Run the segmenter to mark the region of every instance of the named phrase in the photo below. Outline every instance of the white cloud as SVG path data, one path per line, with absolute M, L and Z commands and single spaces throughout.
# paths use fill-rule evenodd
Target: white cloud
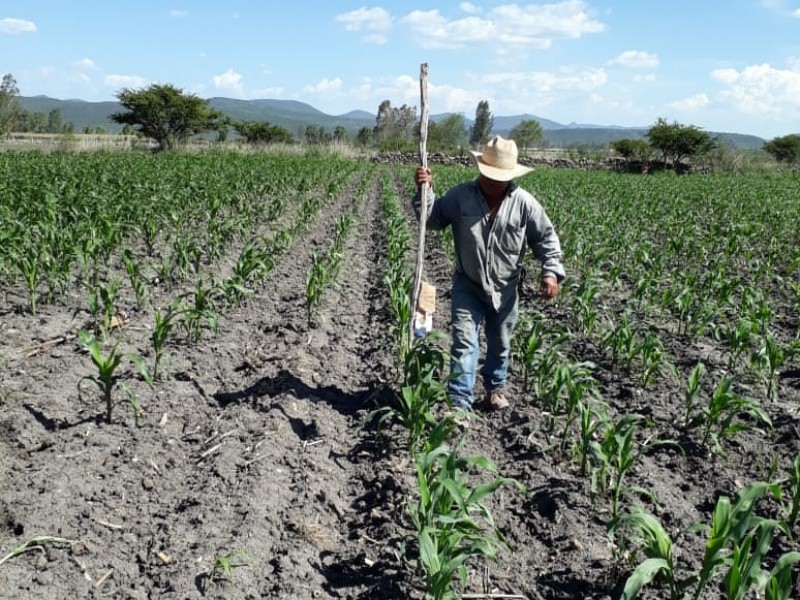
M 554 39 L 576 39 L 586 34 L 602 32 L 605 28 L 604 24 L 590 17 L 585 3 L 581 0 L 566 0 L 558 3 L 537 5 L 504 4 L 491 9 L 483 18 L 472 15 L 456 19 L 448 19 L 437 10 L 414 10 L 400 21 L 409 27 L 422 47 L 453 49 L 481 43 L 493 42 L 499 50 L 504 44 L 545 49 L 550 47 Z
M 183 18 L 189 15 L 188 11 L 182 10 L 171 10 L 170 12 L 170 16 L 174 18 Z
M 726 68 L 724 69 L 717 69 L 711 72 L 711 76 L 721 82 L 729 85 L 734 84 L 739 77 L 739 73 L 735 69 L 731 68 Z
M 316 84 L 307 86 L 304 88 L 304 92 L 312 94 L 325 94 L 337 92 L 342 89 L 342 81 L 339 77 L 332 79 L 324 78 Z
M 800 19 L 800 8 L 797 8 L 792 14 L 793 17 Z
M 127 88 L 132 89 L 145 87 L 147 84 L 147 80 L 142 77 L 134 75 L 121 75 L 111 74 L 105 76 L 104 81 L 107 86 L 117 88 Z
M 800 69 L 777 69 L 765 63 L 758 65 L 750 65 L 739 71 L 732 69 L 720 69 L 712 72 L 713 77 L 728 87 L 720 93 L 720 97 L 742 112 L 766 117 L 792 119 L 796 120 L 800 105 Z
M 338 14 L 334 19 L 338 22 L 343 23 L 347 31 L 354 31 L 358 32 L 365 31 L 374 33 L 375 32 L 387 31 L 391 28 L 392 18 L 389 12 L 382 8 L 378 7 L 371 8 L 364 7 L 347 13 Z
M 97 66 L 94 60 L 89 58 L 85 58 L 72 64 L 79 69 L 88 70 L 96 70 Z
M 483 81 L 494 86 L 501 86 L 510 93 L 521 93 L 532 96 L 543 93 L 560 92 L 590 92 L 604 86 L 607 81 L 607 75 L 604 69 L 593 69 L 587 68 L 577 72 L 564 72 L 560 73 L 540 72 L 516 72 L 496 73 L 483 77 Z
M 244 88 L 242 82 L 243 76 L 232 69 L 230 69 L 219 75 L 215 75 L 212 79 L 212 83 L 215 89 L 222 90 L 233 93 L 237 98 L 245 97 Z
M 618 65 L 630 68 L 656 68 L 659 64 L 659 60 L 658 55 L 642 51 L 628 50 L 620 54 L 608 63 L 612 65 Z
M 19 34 L 36 32 L 37 30 L 35 23 L 26 20 L 13 18 L 4 18 L 0 20 L 0 34 Z
M 674 109 L 683 111 L 700 109 L 710 105 L 710 100 L 706 93 L 699 93 L 684 99 L 668 103 L 668 106 Z
M 468 14 L 478 14 L 482 12 L 481 8 L 469 2 L 462 2 L 459 6 L 460 10 Z

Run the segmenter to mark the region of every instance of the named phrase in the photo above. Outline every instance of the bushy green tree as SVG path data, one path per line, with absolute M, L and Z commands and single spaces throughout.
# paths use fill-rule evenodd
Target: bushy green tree
M 279 126 L 270 124 L 269 122 L 263 121 L 259 122 L 242 122 L 234 124 L 234 128 L 237 132 L 247 143 L 256 145 L 260 144 L 277 143 L 287 143 L 292 141 L 292 134 L 287 130 Z
M 117 98 L 127 112 L 113 113 L 110 118 L 120 124 L 129 124 L 137 128 L 143 135 L 156 141 L 160 150 L 168 150 L 181 143 L 185 143 L 191 135 L 217 130 L 219 121 L 223 118 L 222 114 L 209 106 L 208 102 L 192 94 L 188 94 L 170 84 L 153 84 L 143 89 L 137 90 L 125 88 L 117 93 Z
M 613 150 L 626 159 L 631 160 L 629 159 L 648 160 L 652 152 L 652 148 L 647 141 L 640 139 L 631 139 L 627 138 L 614 141 L 609 144 Z
M 800 135 L 794 134 L 784 136 L 775 138 L 764 144 L 763 149 L 774 157 L 778 162 L 782 162 L 794 168 L 800 168 Z
M 484 100 L 477 104 L 475 120 L 470 130 L 469 144 L 474 148 L 480 148 L 486 144 L 490 137 L 493 128 L 494 122 L 493 116 L 490 110 L 488 101 Z
M 544 134 L 541 126 L 539 122 L 535 120 L 523 120 L 509 131 L 509 137 L 514 140 L 523 151 L 540 144 L 544 139 Z
M 365 147 L 371 143 L 373 133 L 371 128 L 364 126 L 358 132 L 356 136 L 356 140 L 360 146 Z
M 717 147 L 718 141 L 707 133 L 692 125 L 685 126 L 676 122 L 670 124 L 660 117 L 655 124 L 649 129 L 646 135 L 651 146 L 661 152 L 665 162 L 672 162 L 673 167 L 677 168 L 682 158 L 705 155 Z
M 428 142 L 431 150 L 436 151 L 450 151 L 462 147 L 467 140 L 468 130 L 464 116 L 459 114 L 451 114 L 438 122 L 431 121 L 429 124 L 428 137 Z

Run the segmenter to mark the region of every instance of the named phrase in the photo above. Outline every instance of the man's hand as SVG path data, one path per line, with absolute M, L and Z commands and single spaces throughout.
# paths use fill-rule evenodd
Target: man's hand
M 415 182 L 418 188 L 421 188 L 423 184 L 427 183 L 432 185 L 432 175 L 430 169 L 426 169 L 420 166 L 417 169 L 415 173 Z
M 558 282 L 556 278 L 552 276 L 548 275 L 543 277 L 541 282 L 540 289 L 540 293 L 544 298 L 549 300 L 554 298 L 558 294 L 559 288 Z

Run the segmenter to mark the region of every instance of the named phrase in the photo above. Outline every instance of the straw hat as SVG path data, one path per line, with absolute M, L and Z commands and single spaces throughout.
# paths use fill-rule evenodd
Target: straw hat
M 485 146 L 482 153 L 470 151 L 481 174 L 490 179 L 497 181 L 508 181 L 524 175 L 532 171 L 533 169 L 517 163 L 518 155 L 518 149 L 514 140 L 507 140 L 499 136 L 495 136 Z

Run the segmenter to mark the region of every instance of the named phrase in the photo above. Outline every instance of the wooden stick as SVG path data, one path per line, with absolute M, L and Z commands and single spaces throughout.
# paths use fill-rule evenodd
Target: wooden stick
M 422 286 L 422 274 L 424 257 L 427 213 L 431 188 L 427 183 L 420 188 L 421 200 L 419 227 L 419 237 L 415 273 L 412 290 L 411 305 L 411 320 L 409 324 L 408 339 L 409 349 L 413 343 L 416 311 Z M 427 85 L 428 75 L 428 63 L 423 63 L 420 67 L 420 82 L 421 104 L 420 133 L 419 150 L 421 167 L 428 168 L 426 149 L 429 117 Z

